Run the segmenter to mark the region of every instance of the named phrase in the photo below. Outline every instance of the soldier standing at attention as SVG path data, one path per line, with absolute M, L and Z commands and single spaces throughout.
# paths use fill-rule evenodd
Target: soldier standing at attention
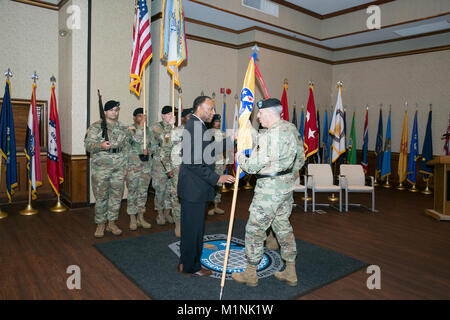
M 220 129 L 221 123 L 221 114 L 214 114 L 212 121 L 212 128 L 214 140 L 215 142 L 219 142 L 225 139 L 225 133 Z M 220 214 L 224 214 L 224 210 L 218 207 L 218 205 L 221 201 L 222 189 L 222 184 L 218 183 L 215 187 L 214 207 L 208 211 L 208 215 Z M 215 161 L 216 159 L 215 166 L 215 172 L 219 175 L 224 175 L 225 163 L 223 153 L 220 154 L 216 154 Z
M 90 153 L 92 158 L 92 187 L 94 195 L 96 199 L 95 210 L 95 221 L 97 228 L 94 236 L 100 238 L 104 236 L 105 226 L 107 222 L 106 231 L 111 232 L 115 235 L 119 235 L 123 232 L 116 226 L 115 221 L 118 219 L 120 206 L 124 189 L 124 178 L 126 174 L 126 164 L 127 158 L 125 155 L 129 137 L 129 133 L 126 127 L 118 121 L 120 106 L 119 102 L 111 100 L 106 103 L 104 107 L 104 111 L 107 127 L 109 141 L 105 141 L 102 135 L 101 119 L 90 126 L 86 134 L 84 143 L 86 151 Z
M 184 126 L 193 112 L 192 108 L 188 109 L 184 109 L 181 118 L 181 125 L 172 129 L 170 135 L 170 142 L 167 148 L 165 148 L 164 156 L 162 160 L 166 165 L 168 172 L 167 174 L 169 178 L 170 190 L 170 198 L 173 218 L 175 223 L 175 236 L 179 238 L 180 234 L 181 206 L 178 197 L 177 187 L 178 183 L 179 170 L 181 163 L 181 145 L 184 128 Z
M 163 149 L 170 143 L 170 131 L 172 130 L 175 119 L 171 106 L 163 106 L 161 113 L 162 121 L 153 124 L 150 129 L 152 137 L 151 142 L 151 153 L 153 154 L 152 171 L 152 185 L 155 191 L 154 206 L 158 214 L 156 218 L 157 225 L 164 225 L 166 222 L 171 223 L 175 223 L 170 213 L 171 207 L 171 203 L 169 193 L 169 179 L 167 175 L 167 169 L 162 161 Z
M 297 253 L 295 239 L 289 219 L 292 209 L 294 180 L 304 163 L 304 148 L 299 138 L 299 134 L 295 126 L 281 118 L 282 109 L 281 102 L 277 99 L 266 99 L 258 102 L 259 111 L 257 116 L 262 126 L 268 130 L 258 135 L 258 145 L 252 151 L 249 157 L 245 156 L 243 152 L 236 154 L 236 159 L 243 170 L 250 174 L 256 174 L 257 182 L 253 199 L 249 209 L 250 213 L 246 227 L 245 246 L 247 261 L 247 269 L 241 273 L 233 273 L 231 278 L 240 283 L 244 283 L 249 286 L 258 286 L 257 267 L 264 253 L 264 242 L 266 238 L 266 230 L 271 226 L 281 246 L 281 256 L 286 262 L 286 267 L 284 271 L 275 273 L 275 277 L 291 286 L 297 286 L 297 277 L 295 267 L 295 261 Z
M 148 194 L 148 190 L 151 178 L 152 160 L 149 154 L 151 137 L 150 129 L 146 126 L 146 145 L 144 148 L 144 126 L 146 122 L 146 117 L 143 113 L 143 108 L 136 108 L 133 113 L 134 124 L 129 127 L 130 131 L 130 146 L 128 154 L 127 173 L 126 181 L 128 190 L 127 203 L 127 212 L 130 217 L 130 224 L 129 229 L 135 231 L 138 227 L 151 228 L 151 224 L 145 221 L 144 214 L 146 210 L 146 206 Z

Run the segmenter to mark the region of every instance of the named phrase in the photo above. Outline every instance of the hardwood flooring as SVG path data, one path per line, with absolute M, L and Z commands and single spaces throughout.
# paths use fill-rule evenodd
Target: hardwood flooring
M 374 214 L 362 208 L 350 207 L 350 212 L 341 214 L 332 208 L 325 208 L 326 214 L 304 213 L 301 207 L 295 207 L 290 218 L 297 238 L 331 249 L 380 267 L 381 273 L 381 290 L 369 290 L 365 284 L 370 274 L 362 270 L 301 297 L 306 300 L 327 299 L 450 299 L 450 223 L 437 221 L 424 214 L 424 209 L 433 207 L 433 196 L 416 193 L 378 188 L 376 192 L 376 208 L 380 211 Z M 92 246 L 96 243 L 120 239 L 108 233 L 103 239 L 94 239 L 94 207 L 72 210 L 59 214 L 48 212 L 53 203 L 37 201 L 33 204 L 39 211 L 38 215 L 27 217 L 18 214 L 26 205 L 20 204 L 2 206 L 2 210 L 8 212 L 9 217 L 0 221 L 0 299 L 71 299 L 149 299 L 146 295 L 117 269 Z M 171 230 L 174 225 L 156 226 L 156 214 L 153 209 L 153 197 L 149 196 L 146 216 L 152 224 L 151 230 L 128 231 L 129 220 L 126 214 L 126 202 L 122 203 L 118 225 L 124 232 L 120 238 L 134 237 L 149 233 Z M 247 219 L 253 191 L 239 191 L 236 218 Z M 66 271 L 69 265 L 78 265 L 81 270 L 81 290 L 67 290 L 66 282 L 70 275 Z M 223 208 L 227 210 L 224 216 L 207 216 L 207 223 L 229 219 L 232 193 L 225 193 L 223 197 Z M 370 206 L 370 195 L 350 194 L 350 203 L 360 202 Z M 326 202 L 326 194 L 320 194 L 316 202 Z M 296 203 L 301 204 L 301 194 L 295 194 Z M 300 251 L 297 259 L 303 258 Z

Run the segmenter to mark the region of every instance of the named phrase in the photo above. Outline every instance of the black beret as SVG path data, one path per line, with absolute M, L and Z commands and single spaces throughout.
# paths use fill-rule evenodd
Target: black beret
M 112 109 L 117 106 L 120 106 L 120 102 L 112 100 L 111 100 L 107 102 L 106 103 L 104 106 L 104 111 L 107 111 Z
M 188 115 L 188 114 L 192 114 L 193 113 L 193 109 L 191 108 L 187 108 L 189 109 L 185 109 L 182 111 L 182 115 L 180 116 L 184 117 Z
M 172 112 L 172 106 L 164 106 L 162 109 L 161 114 L 167 114 L 171 112 Z
M 221 119 L 221 115 L 219 114 L 215 114 L 212 119 L 212 122 L 216 121 L 220 121 Z
M 136 108 L 133 113 L 133 116 L 137 116 L 139 114 L 143 114 L 143 108 L 139 107 L 140 108 Z
M 282 105 L 280 101 L 281 100 L 279 100 L 275 98 L 271 98 L 267 99 L 258 101 L 257 105 L 259 109 L 269 108 L 274 107 L 280 106 Z

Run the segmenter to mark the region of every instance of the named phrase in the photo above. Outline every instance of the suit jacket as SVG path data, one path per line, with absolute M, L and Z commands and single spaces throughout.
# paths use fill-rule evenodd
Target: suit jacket
M 191 116 L 184 128 L 182 146 L 182 162 L 180 167 L 178 184 L 177 189 L 178 195 L 181 199 L 192 202 L 207 202 L 213 199 L 215 195 L 214 188 L 217 184 L 220 176 L 215 172 L 214 155 L 215 145 L 213 145 L 212 136 L 205 135 L 206 127 L 196 116 Z M 228 142 L 224 141 L 220 142 L 219 150 L 224 150 L 224 146 Z M 205 149 L 209 154 L 205 157 Z

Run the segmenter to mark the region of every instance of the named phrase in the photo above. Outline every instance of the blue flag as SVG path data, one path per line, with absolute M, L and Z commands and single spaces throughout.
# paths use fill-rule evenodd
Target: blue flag
M 223 108 L 222 125 L 222 131 L 225 132 L 226 132 L 226 101 L 224 100 L 223 104 Z
M 14 189 L 18 186 L 17 180 L 16 157 L 16 152 L 15 133 L 11 100 L 10 91 L 10 82 L 6 81 L 5 91 L 2 106 L 0 117 L 0 153 L 6 163 L 6 191 L 10 204 L 11 202 L 11 197 L 14 193 Z
M 432 133 L 431 129 L 432 119 L 432 111 L 430 110 L 427 124 L 425 137 L 423 146 L 419 172 L 423 173 L 424 175 L 424 181 L 427 181 L 429 178 L 429 176 L 433 175 L 433 167 L 427 165 L 426 163 L 431 160 L 433 159 Z
M 383 124 L 382 115 L 382 111 L 380 108 L 379 119 L 378 128 L 376 142 L 375 150 L 376 158 L 376 171 L 377 173 L 381 172 L 382 165 L 383 161 L 383 149 L 382 151 L 383 145 Z
M 297 128 L 298 128 L 297 123 L 296 107 L 294 104 L 293 113 L 293 117 L 292 122 L 296 127 Z
M 364 127 L 363 143 L 362 156 L 361 164 L 363 167 L 365 173 L 367 173 L 368 169 L 368 107 L 366 110 L 366 115 Z
M 302 140 L 303 142 L 304 140 L 304 111 L 302 107 L 302 110 L 300 120 L 299 133 Z
M 388 120 L 387 124 L 386 135 L 384 151 L 383 156 L 381 172 L 381 176 L 382 178 L 391 174 L 391 119 L 391 112 L 389 112 Z
M 419 156 L 418 145 L 418 138 L 417 117 L 417 111 L 416 111 L 414 119 L 413 129 L 411 138 L 410 151 L 408 161 L 408 172 L 407 179 L 411 184 L 415 184 L 416 182 L 416 166 L 417 160 Z
M 324 128 L 322 140 L 323 153 L 322 160 L 324 164 L 329 164 L 330 162 L 330 151 L 331 143 L 330 145 L 331 137 L 329 137 L 328 126 L 328 120 L 327 111 L 325 111 L 324 118 Z
M 323 151 L 321 147 L 320 140 L 320 117 L 319 110 L 317 110 L 317 114 L 316 119 L 318 131 L 317 132 L 319 149 L 317 153 L 316 152 L 317 158 L 317 162 L 315 163 L 321 163 L 321 156 Z

